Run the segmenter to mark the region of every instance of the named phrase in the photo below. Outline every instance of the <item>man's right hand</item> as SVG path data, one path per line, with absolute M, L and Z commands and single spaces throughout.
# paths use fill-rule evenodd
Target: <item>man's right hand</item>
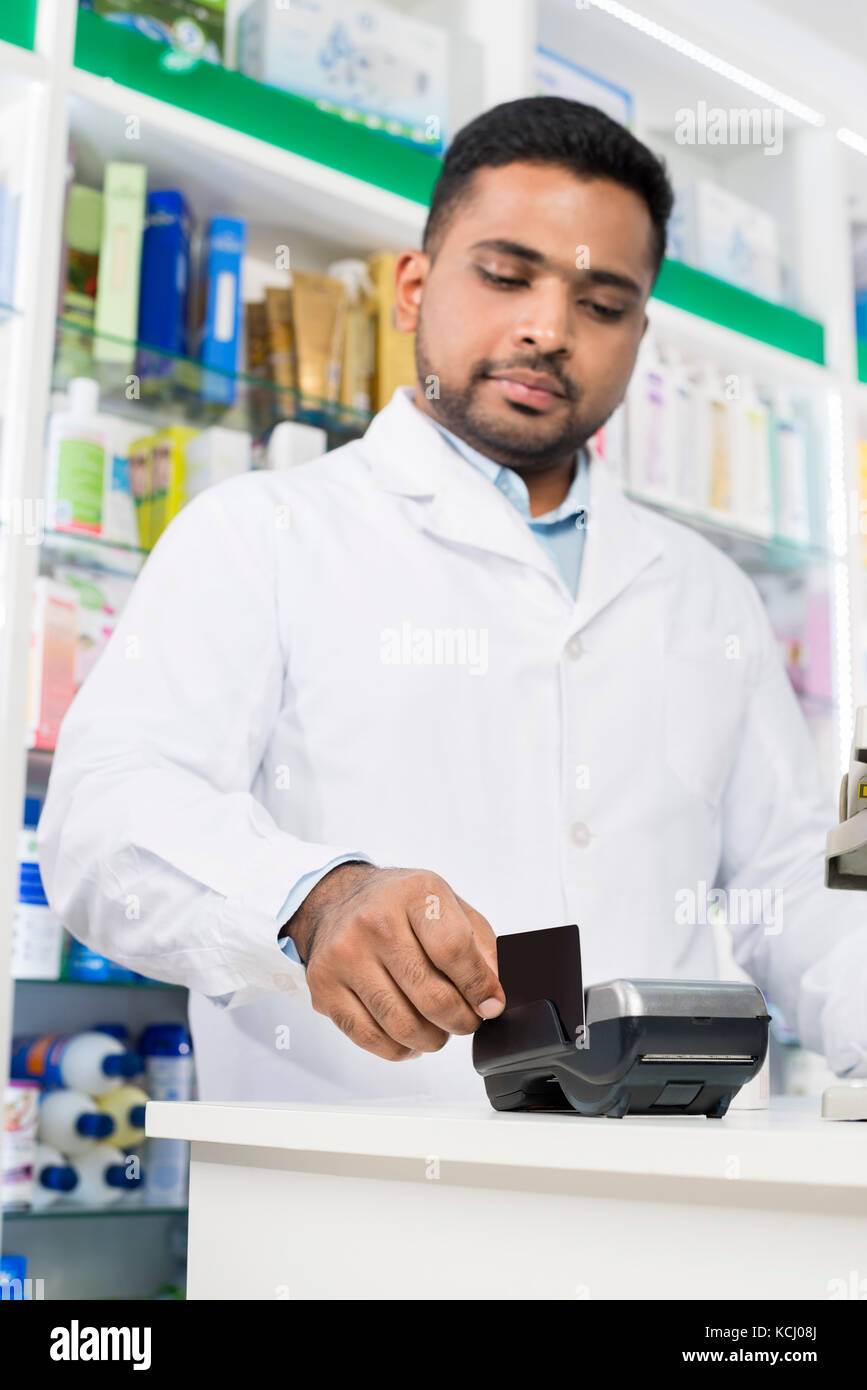
M 506 1002 L 497 974 L 495 933 L 484 917 L 455 894 L 448 884 L 435 873 L 409 869 L 379 869 L 357 861 L 340 865 L 321 879 L 286 926 L 305 965 L 314 1010 L 329 1017 L 356 1045 L 387 1060 L 401 1060 L 443 1048 L 450 1034 L 473 1033 L 483 1019 L 498 1016 Z

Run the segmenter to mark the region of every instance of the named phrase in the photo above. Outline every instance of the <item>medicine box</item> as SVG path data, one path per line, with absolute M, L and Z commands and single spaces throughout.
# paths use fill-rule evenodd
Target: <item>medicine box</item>
M 778 229 L 773 217 L 709 180 L 696 180 L 678 189 L 668 232 L 667 255 L 763 298 L 779 303 L 781 295 L 781 277 Z
M 359 0 L 281 0 L 254 0 L 240 17 L 238 62 L 241 71 L 259 81 L 313 100 L 347 119 L 363 121 L 366 126 L 419 143 L 436 153 L 444 148 L 449 116 L 448 36 L 445 30 L 402 14 L 390 6 Z

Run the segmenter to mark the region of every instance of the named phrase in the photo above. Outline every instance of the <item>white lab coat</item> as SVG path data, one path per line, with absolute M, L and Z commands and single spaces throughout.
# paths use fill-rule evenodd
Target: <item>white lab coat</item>
M 735 955 L 810 1047 L 824 1052 L 835 1071 L 867 1075 L 867 902 L 823 886 L 823 846 L 834 805 L 820 787 L 812 746 L 756 589 L 737 567 L 695 533 L 626 499 L 600 459 L 593 457 L 583 568 L 577 602 L 516 509 L 433 428 L 406 392 L 398 392 L 360 440 L 286 473 L 255 472 L 215 486 L 183 509 L 150 555 L 115 633 L 63 722 L 39 832 L 41 867 L 50 904 L 88 946 L 154 978 L 187 985 L 202 1099 L 351 1100 L 420 1096 L 484 1100 L 467 1036 L 410 1062 L 391 1063 L 361 1051 L 310 1005 L 302 971 L 277 945 L 277 914 L 297 878 L 343 852 L 365 852 L 375 863 L 434 869 L 503 934 L 575 921 L 581 928 L 585 983 L 619 976 L 709 978 L 717 974 L 713 934 L 700 904 L 712 887 L 766 891 L 762 921 L 732 927 Z M 230 1008 L 210 1001 L 233 991 Z

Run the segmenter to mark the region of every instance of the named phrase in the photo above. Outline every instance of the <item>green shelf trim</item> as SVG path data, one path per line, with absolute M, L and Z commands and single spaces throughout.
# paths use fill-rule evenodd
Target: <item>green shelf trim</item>
M 0 9 L 0 39 L 24 48 L 32 50 L 34 46 L 37 6 L 37 0 L 8 0 Z
M 867 384 L 867 341 L 863 340 L 858 340 L 857 345 L 857 370 L 858 380 L 863 383 Z
M 181 70 L 168 70 L 162 61 L 170 49 L 87 11 L 78 11 L 74 62 L 77 68 L 108 78 L 139 92 L 294 153 L 426 206 L 443 161 L 437 156 L 319 109 L 315 103 L 257 82 L 240 74 L 203 61 Z
M 653 292 L 655 298 L 749 337 L 817 364 L 824 365 L 824 329 L 821 324 L 783 306 L 772 303 L 708 274 L 680 262 L 666 259 L 663 264 Z

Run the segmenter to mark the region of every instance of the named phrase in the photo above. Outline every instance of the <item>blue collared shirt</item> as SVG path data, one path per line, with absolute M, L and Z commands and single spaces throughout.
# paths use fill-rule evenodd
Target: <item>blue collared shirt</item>
M 556 509 L 535 517 L 531 516 L 529 492 L 523 479 L 514 471 L 493 461 L 427 415 L 430 422 L 463 458 L 483 472 L 519 511 L 542 546 L 550 555 L 570 592 L 576 597 L 584 550 L 587 508 L 589 497 L 589 461 L 585 449 L 579 452 L 574 477 L 566 497 Z M 356 860 L 370 862 L 364 854 L 347 854 L 332 861 L 322 869 L 309 873 L 296 883 L 280 911 L 278 919 L 281 925 L 289 919 L 320 880 L 339 864 Z M 286 936 L 279 944 L 290 959 L 301 963 L 292 939 Z
M 564 501 L 554 510 L 535 517 L 531 515 L 529 493 L 525 483 L 518 473 L 493 461 L 433 419 L 428 417 L 436 428 L 459 453 L 487 476 L 519 511 L 542 546 L 550 555 L 570 592 L 576 597 L 584 550 L 587 509 L 589 498 L 589 461 L 585 450 L 580 450 L 573 480 Z

